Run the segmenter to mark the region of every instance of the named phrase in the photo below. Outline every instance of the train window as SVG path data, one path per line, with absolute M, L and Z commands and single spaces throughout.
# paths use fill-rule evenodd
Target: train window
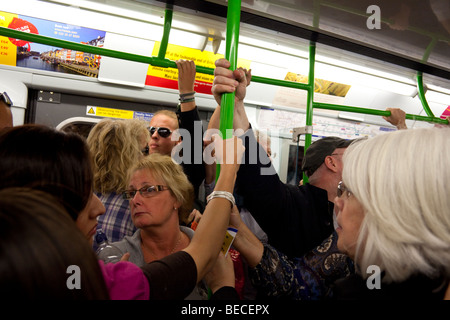
M 100 119 L 92 119 L 80 117 L 73 117 L 75 118 L 70 118 L 65 120 L 59 124 L 56 128 L 62 131 L 67 132 L 72 132 L 78 134 L 84 138 L 86 139 L 88 136 L 91 130 Z

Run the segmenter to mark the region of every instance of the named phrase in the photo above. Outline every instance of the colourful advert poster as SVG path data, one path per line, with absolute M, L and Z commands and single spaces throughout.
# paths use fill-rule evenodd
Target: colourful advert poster
M 445 118 L 450 117 L 450 106 L 448 106 L 443 112 L 440 117 L 442 119 L 447 119 Z
M 215 60 L 225 57 L 220 54 L 214 54 L 213 52 L 203 51 L 176 45 L 168 44 L 166 52 L 165 58 L 173 61 L 181 59 L 194 61 L 196 65 L 213 69 L 215 68 Z M 173 68 L 165 68 L 152 66 L 150 65 L 148 70 L 145 84 L 148 85 L 174 89 L 178 89 L 178 70 Z M 213 80 L 213 75 L 203 74 L 197 72 L 194 86 L 194 90 L 199 93 L 210 94 Z M 249 69 L 251 61 L 243 59 L 238 59 L 238 67 L 241 67 Z M 152 54 L 154 56 L 158 56 L 160 44 L 160 42 L 156 42 Z
M 67 73 L 82 75 L 93 77 L 97 77 L 100 64 L 100 56 L 36 43 L 31 43 L 27 41 L 0 36 L 0 63 L 7 65 Z M 103 45 L 106 32 L 57 22 L 4 12 L 0 12 L 0 26 L 20 31 L 43 35 L 57 39 L 65 40 L 100 47 L 104 46 Z

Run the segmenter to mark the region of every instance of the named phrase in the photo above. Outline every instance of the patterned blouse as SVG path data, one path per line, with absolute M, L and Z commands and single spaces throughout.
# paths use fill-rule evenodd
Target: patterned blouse
M 304 300 L 318 300 L 332 297 L 332 293 L 329 286 L 336 280 L 342 278 L 354 273 L 354 265 L 352 260 L 346 255 L 339 252 L 337 248 L 337 235 L 334 231 L 321 245 L 311 251 L 301 258 L 290 259 L 285 255 L 269 245 L 265 243 L 263 256 L 259 264 L 254 268 L 250 268 L 249 273 L 252 283 L 258 291 L 259 295 L 277 299 Z

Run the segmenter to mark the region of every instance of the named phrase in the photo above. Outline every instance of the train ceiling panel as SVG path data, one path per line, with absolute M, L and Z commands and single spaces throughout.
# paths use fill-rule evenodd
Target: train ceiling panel
M 409 0 L 287 0 L 241 0 L 241 22 L 251 25 L 298 37 L 316 41 L 323 44 L 357 53 L 445 79 L 450 79 L 450 0 L 425 0 L 421 1 Z M 140 2 L 163 5 L 170 2 L 179 8 L 193 10 L 198 14 L 205 13 L 226 18 L 227 0 L 178 0 L 168 1 L 138 0 Z

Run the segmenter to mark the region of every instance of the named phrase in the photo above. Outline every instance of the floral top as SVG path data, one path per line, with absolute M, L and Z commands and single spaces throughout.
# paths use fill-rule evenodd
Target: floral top
M 322 244 L 308 253 L 304 257 L 291 259 L 268 244 L 264 244 L 264 252 L 260 263 L 249 271 L 252 283 L 258 291 L 260 295 L 281 299 L 306 300 L 318 300 L 332 297 L 332 293 L 329 286 L 336 280 L 342 278 L 354 273 L 354 265 L 352 260 L 346 255 L 339 252 L 337 248 L 337 235 L 334 231 Z

